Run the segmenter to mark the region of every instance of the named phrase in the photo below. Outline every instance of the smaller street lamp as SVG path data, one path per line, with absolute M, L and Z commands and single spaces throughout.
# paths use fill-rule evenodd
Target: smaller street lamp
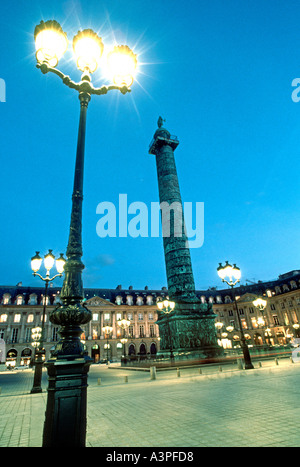
M 127 362 L 126 357 L 126 349 L 125 345 L 128 341 L 128 339 L 126 338 L 121 338 L 120 341 L 122 343 L 123 349 L 123 354 L 124 360 L 123 360 L 125 364 Z
M 167 317 L 168 335 L 170 354 L 171 361 L 172 360 L 174 360 L 173 348 L 172 343 L 172 339 L 170 325 L 169 317 L 175 307 L 175 302 L 167 300 L 162 300 L 164 301 L 158 301 L 157 304 L 158 309 L 163 312 L 166 316 Z
M 261 317 L 258 318 L 258 322 L 259 326 L 261 324 L 264 330 L 265 323 L 264 314 L 267 304 L 267 300 L 265 300 L 261 298 L 257 298 L 257 299 L 253 301 L 253 304 L 256 308 L 261 314 Z M 267 344 L 265 336 L 265 332 L 263 332 L 264 336 L 264 340 L 266 344 Z
M 109 339 L 111 332 L 112 334 L 113 328 L 113 327 L 107 325 L 103 327 L 102 330 L 105 334 L 107 337 L 107 342 L 106 346 L 107 354 L 107 365 L 108 365 L 109 347 L 110 349 L 109 343 Z
M 222 281 L 227 283 L 231 287 L 233 299 L 234 301 L 237 315 L 240 329 L 241 337 L 241 347 L 243 352 L 245 365 L 245 369 L 254 369 L 251 359 L 249 350 L 244 333 L 238 309 L 236 298 L 233 292 L 233 288 L 236 284 L 240 282 L 241 274 L 241 270 L 235 264 L 231 265 L 226 261 L 224 266 L 220 262 L 217 270 L 218 274 Z
M 45 282 L 45 291 L 43 307 L 42 322 L 41 327 L 33 328 L 32 333 L 33 341 L 32 345 L 36 348 L 35 359 L 35 369 L 33 386 L 31 392 L 32 393 L 38 393 L 42 392 L 41 384 L 43 359 L 42 356 L 45 352 L 43 347 L 44 335 L 44 328 L 46 312 L 47 300 L 48 284 L 56 278 L 62 276 L 64 269 L 65 260 L 62 253 L 61 253 L 59 258 L 56 259 L 49 248 L 49 252 L 44 257 L 44 264 L 46 271 L 46 277 L 42 277 L 38 272 L 40 270 L 43 260 L 39 255 L 37 250 L 36 255 L 31 258 L 31 268 L 33 271 L 33 276 L 37 276 Z M 50 272 L 55 263 L 58 274 L 57 274 L 50 278 Z
M 125 344 L 126 344 L 128 340 L 126 338 L 126 329 L 130 326 L 131 322 L 128 320 L 124 319 L 120 320 L 117 321 L 118 326 L 120 326 L 123 331 L 123 338 L 120 340 L 123 345 L 123 354 L 124 358 L 123 359 L 123 363 L 125 364 L 127 363 L 126 356 L 126 349 Z

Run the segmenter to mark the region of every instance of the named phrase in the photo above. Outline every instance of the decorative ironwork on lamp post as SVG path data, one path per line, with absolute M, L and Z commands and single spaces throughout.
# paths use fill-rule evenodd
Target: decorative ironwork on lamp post
M 97 88 L 91 83 L 91 76 L 99 66 L 104 46 L 101 38 L 91 29 L 80 30 L 73 40 L 73 49 L 78 69 L 82 72 L 81 81 L 75 82 L 56 68 L 58 62 L 67 50 L 68 42 L 66 34 L 55 19 L 38 24 L 34 32 L 37 66 L 43 74 L 52 73 L 58 76 L 64 85 L 78 92 L 80 103 L 80 112 L 71 215 L 69 238 L 66 254 L 65 275 L 61 293 L 62 304 L 50 313 L 50 321 L 54 324 L 60 326 L 60 339 L 47 365 L 49 377 L 49 386 L 43 440 L 43 446 L 84 447 L 86 434 L 86 405 L 87 375 L 92 359 L 86 355 L 80 336 L 82 332 L 81 326 L 91 321 L 91 313 L 82 302 L 83 296 L 82 271 L 84 267 L 82 260 L 82 212 L 83 190 L 84 154 L 87 108 L 92 95 L 103 95 L 112 90 L 119 90 L 123 95 L 131 91 L 130 87 L 134 79 L 137 63 L 137 57 L 127 45 L 116 46 L 107 56 L 109 69 L 114 84 Z
M 236 264 L 230 265 L 227 260 L 224 266 L 220 262 L 217 270 L 218 274 L 222 281 L 227 283 L 231 287 L 233 302 L 234 300 L 241 336 L 241 346 L 243 353 L 245 365 L 245 369 L 254 369 L 251 359 L 249 350 L 244 333 L 239 313 L 236 298 L 234 292 L 233 294 L 233 289 L 236 284 L 240 282 L 241 274 L 240 268 L 237 267 Z
M 173 348 L 171 331 L 170 322 L 170 315 L 175 308 L 175 302 L 167 300 L 162 300 L 164 301 L 158 301 L 157 304 L 158 309 L 164 313 L 166 317 L 167 321 L 168 339 L 169 342 L 170 358 L 172 362 L 174 359 Z
M 46 269 L 46 277 L 42 277 L 42 275 L 38 273 L 42 264 L 43 260 L 39 255 L 39 251 L 35 253 L 37 254 L 31 258 L 31 268 L 33 271 L 33 276 L 37 276 L 45 282 L 45 292 L 43 302 L 43 308 L 41 328 L 39 327 L 32 329 L 33 342 L 32 344 L 35 348 L 35 369 L 33 386 L 30 393 L 38 393 L 42 392 L 41 381 L 42 377 L 43 355 L 46 352 L 43 346 L 44 340 L 44 329 L 46 313 L 48 288 L 49 282 L 53 281 L 54 279 L 63 275 L 64 266 L 66 261 L 62 253 L 61 253 L 59 258 L 56 259 L 49 248 L 49 252 L 44 257 L 44 265 Z M 58 274 L 57 274 L 50 278 L 50 272 L 55 263 Z

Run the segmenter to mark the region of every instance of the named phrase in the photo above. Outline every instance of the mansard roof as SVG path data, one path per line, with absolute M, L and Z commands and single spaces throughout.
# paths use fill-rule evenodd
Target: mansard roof
M 157 297 L 163 298 L 168 296 L 168 291 L 165 286 L 160 290 L 152 290 L 147 287 L 143 289 L 134 289 L 130 286 L 128 289 L 124 289 L 119 285 L 116 289 L 94 288 L 84 288 L 84 300 L 90 300 L 94 297 L 98 297 L 105 304 L 104 300 L 113 304 L 117 304 L 117 297 L 122 297 L 122 304 L 126 304 L 127 296 L 132 296 L 133 301 L 133 305 L 135 305 L 138 297 L 143 298 L 145 304 L 147 296 L 152 296 L 154 304 Z M 280 275 L 278 279 L 265 282 L 260 281 L 254 284 L 246 285 L 241 285 L 233 289 L 236 296 L 242 296 L 246 294 L 265 295 L 268 289 L 272 295 L 283 294 L 295 289 L 300 289 L 300 272 L 299 270 Z M 0 304 L 4 295 L 9 294 L 11 298 L 11 304 L 14 304 L 18 296 L 22 295 L 24 300 L 24 304 L 28 304 L 30 299 L 30 295 L 35 294 L 37 297 L 37 304 L 41 304 L 42 299 L 45 291 L 44 287 L 38 287 L 24 286 L 20 284 L 14 286 L 0 286 Z M 231 296 L 231 288 L 220 289 L 216 288 L 211 288 L 207 290 L 197 290 L 196 294 L 199 298 L 204 297 L 207 302 L 210 298 L 215 303 L 225 303 L 225 297 Z M 61 288 L 53 286 L 47 290 L 50 298 L 50 303 L 54 302 L 56 296 L 60 294 Z

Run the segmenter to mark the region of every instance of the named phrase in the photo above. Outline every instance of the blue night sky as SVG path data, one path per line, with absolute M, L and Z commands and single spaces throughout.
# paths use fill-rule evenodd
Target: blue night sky
M 127 44 L 138 54 L 139 72 L 131 93 L 124 95 L 113 90 L 105 96 L 93 96 L 88 110 L 85 161 L 83 219 L 84 287 L 115 288 L 119 283 L 124 287 L 159 289 L 167 285 L 162 244 L 162 238 L 100 238 L 95 231 L 100 217 L 96 210 L 98 203 L 108 201 L 118 206 L 119 194 L 127 194 L 128 204 L 139 200 L 149 206 L 158 199 L 155 157 L 147 153 L 160 115 L 166 119 L 165 127 L 180 140 L 175 155 L 182 198 L 184 202 L 204 202 L 204 245 L 191 251 L 196 288 L 223 287 L 216 273 L 217 264 L 226 260 L 237 263 L 242 271 L 242 280 L 271 280 L 283 273 L 300 267 L 299 235 L 300 231 L 299 161 L 300 145 L 300 103 L 292 101 L 292 81 L 300 76 L 300 3 L 292 0 L 151 0 L 93 0 L 85 1 L 1 0 L 0 32 L 1 36 L 0 77 L 6 83 L 6 102 L 0 102 L 1 136 L 1 201 L 0 284 L 42 285 L 40 280 L 32 277 L 30 259 L 37 249 L 44 255 L 50 247 L 56 253 L 65 252 L 68 238 L 79 113 L 79 100 L 76 92 L 68 88 L 53 74 L 44 75 L 35 67 L 34 28 L 42 20 L 55 19 L 61 24 L 70 41 L 68 50 L 57 67 L 78 82 L 81 75 L 72 59 L 71 40 L 79 29 L 91 28 L 98 32 L 107 48 L 114 42 Z M 95 86 L 109 83 L 98 69 L 92 78 Z

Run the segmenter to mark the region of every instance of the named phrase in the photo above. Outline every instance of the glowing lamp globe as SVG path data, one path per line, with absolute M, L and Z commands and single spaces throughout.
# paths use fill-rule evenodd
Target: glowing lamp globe
M 119 86 L 125 86 L 130 87 L 134 80 L 137 64 L 137 57 L 128 46 L 124 45 L 119 46 L 115 46 L 113 50 L 109 53 L 107 58 L 109 71 L 112 77 L 114 83 Z
M 31 269 L 36 273 L 40 268 L 42 263 L 42 259 L 39 255 L 39 252 L 36 252 L 36 255 L 31 258 Z
M 52 253 L 52 250 L 49 249 L 49 251 L 47 255 L 45 255 L 44 260 L 44 264 L 47 271 L 51 271 L 50 270 L 53 266 L 55 261 L 55 257 Z
M 102 40 L 92 29 L 86 29 L 80 32 L 74 37 L 73 42 L 73 49 L 76 59 L 77 63 L 77 67 L 82 71 L 88 70 L 91 73 L 95 72 L 100 62 L 104 47 Z
M 54 20 L 50 20 L 45 22 L 41 21 L 39 25 L 36 26 L 34 33 L 36 53 L 36 58 L 38 63 L 42 63 L 46 62 L 50 67 L 56 67 L 60 59 L 66 51 L 68 46 L 68 41 L 66 33 L 62 29 L 59 23 Z
M 61 253 L 59 258 L 57 259 L 56 260 L 56 268 L 59 274 L 62 274 L 64 270 L 64 267 L 66 262 L 65 258 L 64 258 L 62 253 Z

